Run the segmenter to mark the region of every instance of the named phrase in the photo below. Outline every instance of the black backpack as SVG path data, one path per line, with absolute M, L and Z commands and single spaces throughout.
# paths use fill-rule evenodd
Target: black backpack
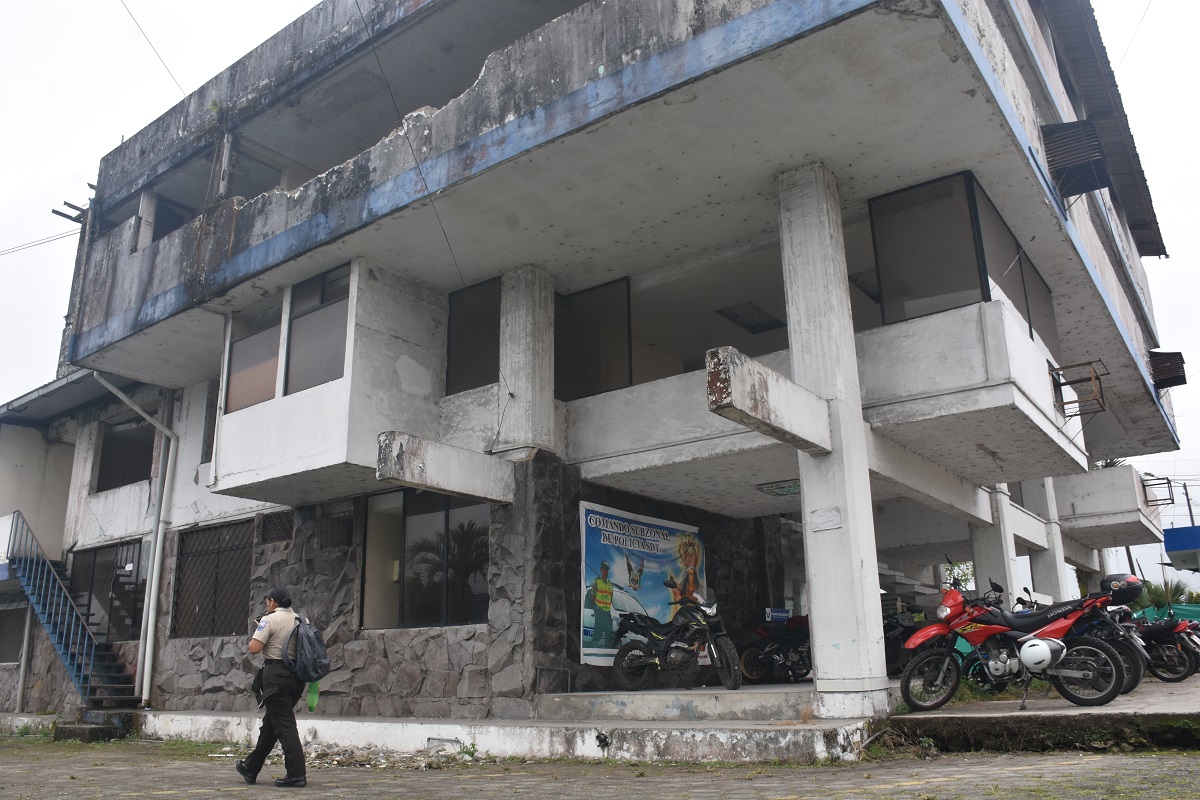
M 288 634 L 282 647 L 282 659 L 285 666 L 295 675 L 303 681 L 309 683 L 318 682 L 330 672 L 330 660 L 320 631 L 297 614 L 297 624 Z M 294 635 L 296 637 L 295 660 L 290 657 L 290 645 Z

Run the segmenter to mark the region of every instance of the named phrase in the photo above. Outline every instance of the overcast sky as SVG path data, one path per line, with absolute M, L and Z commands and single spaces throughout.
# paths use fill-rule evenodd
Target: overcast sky
M 4 122 L 0 138 L 6 162 L 0 186 L 0 251 L 78 229 L 76 225 L 49 212 L 64 201 L 85 206 L 101 157 L 184 97 L 175 80 L 189 93 L 316 3 L 311 0 L 210 0 L 198 3 L 133 0 L 70 0 L 58 3 L 8 3 L 0 41 Z M 1139 467 L 1155 474 L 1197 481 L 1193 507 L 1200 508 L 1200 329 L 1196 323 L 1200 281 L 1197 275 L 1196 192 L 1200 177 L 1195 156 L 1195 36 L 1200 27 L 1200 3 L 1195 0 L 1093 0 L 1130 120 L 1170 259 L 1146 259 L 1163 349 L 1183 351 L 1194 385 L 1172 391 L 1183 450 L 1136 460 Z M 13 399 L 53 380 L 78 237 L 68 238 L 0 256 L 0 403 Z M 1163 513 L 1166 526 L 1190 524 L 1182 498 Z M 127 5 L 169 69 L 169 75 L 127 11 Z

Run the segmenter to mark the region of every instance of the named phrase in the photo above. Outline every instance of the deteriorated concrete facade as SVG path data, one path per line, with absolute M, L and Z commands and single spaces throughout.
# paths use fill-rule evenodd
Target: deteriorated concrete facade
M 408 0 L 326 0 L 105 157 L 84 231 L 64 337 L 61 379 L 38 398 L 80 391 L 74 366 L 113 376 L 166 430 L 147 431 L 112 397 L 33 403 L 20 422 L 46 431 L 33 448 L 75 447 L 73 470 L 44 484 L 74 503 L 59 532 L 73 563 L 100 563 L 104 547 L 137 545 L 151 637 L 127 643 L 147 703 L 169 710 L 248 710 L 251 667 L 243 636 L 267 587 L 282 582 L 324 631 L 334 660 L 317 714 L 394 717 L 532 718 L 540 694 L 607 689 L 607 668 L 582 665 L 581 501 L 697 527 L 707 557 L 709 586 L 732 627 L 779 606 L 811 616 L 816 716 L 870 718 L 887 712 L 880 606 L 933 604 L 945 556 L 1005 585 L 1063 599 L 1114 568 L 1108 548 L 1162 538 L 1134 491 L 1101 519 L 1080 519 L 1101 483 L 1096 461 L 1176 448 L 1169 394 L 1156 388 L 1149 363 L 1158 342 L 1141 258 L 1166 251 L 1087 0 L 590 0 Z M 183 544 L 238 529 L 246 584 L 212 591 L 235 619 L 206 636 L 195 568 L 209 553 Z M 1112 180 L 1075 192 L 1047 136 L 1096 135 Z M 462 606 L 431 623 L 408 591 L 437 573 L 448 584 L 452 557 L 466 559 Z M 106 437 L 144 455 L 144 474 L 109 490 L 125 474 L 104 455 Z M 405 537 L 441 513 L 441 550 L 417 552 Z M 29 695 L 40 705 L 64 704 L 67 691 Z

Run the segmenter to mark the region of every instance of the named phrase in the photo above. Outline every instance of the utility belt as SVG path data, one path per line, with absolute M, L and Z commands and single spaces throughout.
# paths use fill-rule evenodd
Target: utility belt
M 265 665 L 282 664 L 284 660 L 280 659 L 264 659 L 263 664 Z

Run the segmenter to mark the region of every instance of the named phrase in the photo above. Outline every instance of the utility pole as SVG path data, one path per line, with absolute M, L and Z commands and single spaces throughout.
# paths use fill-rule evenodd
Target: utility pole
M 1190 525 L 1194 527 L 1196 524 L 1193 510 L 1190 501 L 1190 497 L 1188 491 L 1188 487 L 1186 483 L 1182 483 L 1183 490 L 1185 498 L 1185 502 L 1189 515 Z

